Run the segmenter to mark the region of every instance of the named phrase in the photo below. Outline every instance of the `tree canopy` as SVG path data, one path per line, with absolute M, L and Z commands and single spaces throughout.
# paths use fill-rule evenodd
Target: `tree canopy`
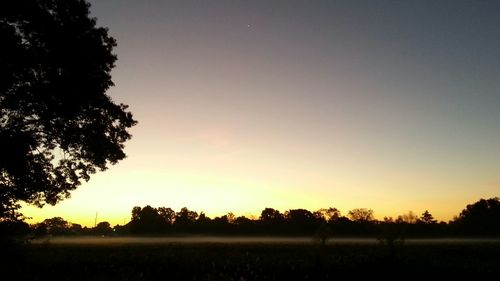
M 12 219 L 19 215 L 16 211 L 21 200 L 41 207 L 47 203 L 52 205 L 65 198 L 84 181 L 88 181 L 91 174 L 125 158 L 124 142 L 131 138 L 128 129 L 137 123 L 125 104 L 116 104 L 105 92 L 113 85 L 110 73 L 118 57 L 112 52 L 117 42 L 109 36 L 106 28 L 96 27 L 96 19 L 90 17 L 88 3 L 83 0 L 17 0 L 13 1 L 0 1 L 0 115 L 0 219 Z
M 352 219 L 351 220 L 359 222 L 368 222 L 374 220 L 373 210 L 364 208 L 355 208 L 357 209 L 353 209 L 348 212 L 348 216 Z
M 457 221 L 461 229 L 464 234 L 500 235 L 500 198 L 498 197 L 487 199 L 482 199 L 472 204 L 468 204 L 464 210 L 460 214 Z

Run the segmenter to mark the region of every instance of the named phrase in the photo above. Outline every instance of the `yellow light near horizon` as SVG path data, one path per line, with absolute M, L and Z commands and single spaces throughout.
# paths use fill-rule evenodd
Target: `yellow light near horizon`
M 172 150 L 163 153 L 170 155 L 169 159 L 157 156 L 152 148 L 150 153 L 130 152 L 130 158 L 106 171 L 93 175 L 90 181 L 73 192 L 71 198 L 63 201 L 53 207 L 49 206 L 40 209 L 28 206 L 23 207 L 22 212 L 31 218 L 30 223 L 59 215 L 69 221 L 87 226 L 94 226 L 96 213 L 99 221 L 107 221 L 114 225 L 129 222 L 132 206 L 170 207 L 177 211 L 184 207 L 199 212 L 203 211 L 210 217 L 223 215 L 229 212 L 239 215 L 258 217 L 264 208 L 271 207 L 283 212 L 290 209 L 302 208 L 314 211 L 322 208 L 335 207 L 345 215 L 353 208 L 369 208 L 374 210 L 376 218 L 381 219 L 385 216 L 396 217 L 410 210 L 419 214 L 428 209 L 438 220 L 448 220 L 457 215 L 468 204 L 490 194 L 487 187 L 467 190 L 472 183 L 461 178 L 451 180 L 440 179 L 438 175 L 424 170 L 419 177 L 427 180 L 418 180 L 411 169 L 395 171 L 392 165 L 379 165 L 373 160 L 365 159 L 363 166 L 359 166 L 359 161 L 341 153 L 337 154 L 333 161 L 322 155 L 316 156 L 283 148 L 278 149 L 261 147 L 245 148 L 228 147 L 196 150 L 183 149 L 178 151 Z M 437 192 L 441 189 L 458 191 L 452 194 Z M 302 161 L 298 161 L 291 156 L 293 152 Z M 478 198 L 469 200 L 471 193 Z
M 450 200 L 450 211 L 437 212 L 428 207 L 432 202 L 417 199 L 411 200 L 391 199 L 390 190 L 377 190 L 372 193 L 356 194 L 356 192 L 347 192 L 340 188 L 331 188 L 321 192 L 309 186 L 269 185 L 262 181 L 232 178 L 226 179 L 212 175 L 183 176 L 141 171 L 135 171 L 119 177 L 103 174 L 96 175 L 92 180 L 73 193 L 72 198 L 63 201 L 54 207 L 48 206 L 41 209 L 25 205 L 22 211 L 33 219 L 29 222 L 38 222 L 51 217 L 60 216 L 71 222 L 78 223 L 90 227 L 94 225 L 96 213 L 98 221 L 107 221 L 114 225 L 129 222 L 132 207 L 150 205 L 154 207 L 170 207 L 177 211 L 184 207 L 199 212 L 203 211 L 210 217 L 220 216 L 230 212 L 240 215 L 258 217 L 263 209 L 267 207 L 275 208 L 283 212 L 289 209 L 302 208 L 314 211 L 320 208 L 336 207 L 346 216 L 349 209 L 364 207 L 373 209 L 377 218 L 381 219 L 385 216 L 396 217 L 411 210 L 419 214 L 428 208 L 436 218 L 447 220 L 454 216 L 468 203 L 461 200 Z M 436 197 L 436 202 L 443 200 Z

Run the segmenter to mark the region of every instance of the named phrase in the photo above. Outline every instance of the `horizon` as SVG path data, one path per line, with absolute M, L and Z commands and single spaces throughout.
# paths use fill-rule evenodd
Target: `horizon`
M 113 53 L 119 57 L 111 76 L 115 84 L 107 93 L 115 102 L 128 104 L 139 124 L 129 130 L 134 137 L 124 145 L 127 158 L 103 172 L 98 172 L 60 203 L 40 209 L 23 204 L 20 212 L 36 221 L 57 216 L 86 226 L 93 225 L 96 212 L 113 226 L 129 220 L 132 206 L 170 207 L 176 211 L 183 207 L 215 217 L 227 214 L 259 216 L 262 209 L 269 207 L 282 211 L 301 208 L 313 211 L 334 206 L 345 215 L 353 208 L 371 208 L 376 218 L 393 217 L 412 211 L 419 216 L 427 209 L 437 220 L 447 222 L 478 199 L 500 196 L 500 109 L 500 38 L 498 34 L 500 2 L 438 1 L 396 3 L 389 1 L 244 1 L 92 1 L 90 14 L 118 41 Z
M 116 221 L 116 223 L 110 220 L 103 219 L 100 217 L 98 212 L 96 212 L 93 217 L 86 220 L 86 223 L 82 223 L 77 221 L 72 221 L 62 216 L 55 215 L 51 217 L 34 219 L 36 218 L 29 218 L 25 220 L 32 225 L 43 222 L 43 220 L 55 217 L 60 217 L 73 224 L 79 224 L 83 227 L 91 228 L 101 222 L 109 222 L 111 226 L 125 225 L 131 222 L 131 211 L 128 217 L 123 217 L 123 222 Z M 374 219 L 376 221 L 384 221 L 385 218 L 397 219 L 400 215 L 407 215 L 410 211 L 419 218 L 426 210 L 430 213 L 438 223 L 444 222 L 449 224 L 456 217 L 460 216 L 460 212 L 459 212 L 451 218 L 446 220 L 441 219 L 433 215 L 432 212 L 426 209 L 421 212 L 411 210 L 403 211 L 394 216 L 378 216 L 375 209 L 365 208 L 373 211 Z M 236 217 L 242 216 L 252 220 L 260 220 L 260 212 L 255 214 L 248 213 L 246 214 L 240 214 L 229 211 L 225 213 L 212 215 L 204 212 L 203 210 L 194 210 L 184 206 L 191 211 L 195 211 L 199 216 L 201 213 L 205 214 L 208 218 L 212 219 L 232 213 Z M 339 210 L 342 217 L 348 217 L 348 212 L 353 209 L 345 210 L 346 211 Z M 262 209 L 261 211 L 267 208 L 271 208 L 277 210 L 282 214 L 293 209 L 282 210 L 276 209 L 269 206 Z M 171 208 L 168 206 L 152 206 L 147 204 L 143 206 L 137 206 L 142 208 L 149 206 L 155 208 L 164 207 Z M 293 208 L 296 209 L 304 209 L 313 213 L 323 208 L 320 208 L 312 210 L 304 208 Z M 177 213 L 182 207 L 178 209 L 172 209 Z M 323 207 L 326 209 L 333 206 Z M 476 203 L 474 202 L 470 202 L 469 204 Z M 487 199 L 486 197 L 481 199 Z M 465 205 L 463 209 L 465 209 Z

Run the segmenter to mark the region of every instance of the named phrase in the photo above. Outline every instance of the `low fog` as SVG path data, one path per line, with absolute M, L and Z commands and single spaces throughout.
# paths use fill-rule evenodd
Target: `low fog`
M 316 244 L 319 240 L 309 237 L 235 237 L 213 236 L 185 236 L 163 237 L 97 237 L 93 236 L 79 237 L 48 237 L 38 238 L 32 241 L 33 244 L 96 244 L 108 245 L 131 244 L 218 244 Z M 481 238 L 477 239 L 465 238 L 434 238 L 430 239 L 406 239 L 403 243 L 410 244 L 460 244 L 483 243 L 500 243 L 500 239 L 495 239 Z M 330 238 L 326 243 L 331 245 L 338 244 L 376 244 L 380 242 L 374 238 Z

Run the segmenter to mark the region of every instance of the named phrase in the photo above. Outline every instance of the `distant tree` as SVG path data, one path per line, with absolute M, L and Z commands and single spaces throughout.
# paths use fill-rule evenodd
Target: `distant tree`
M 254 221 L 253 220 L 248 218 L 244 216 L 240 216 L 234 219 L 234 224 L 239 225 L 249 225 L 253 224 Z
M 289 226 L 291 232 L 299 234 L 313 234 L 324 220 L 316 217 L 313 213 L 307 210 L 303 209 L 293 209 L 285 212 L 285 217 L 287 226 Z
M 401 223 L 397 223 L 390 217 L 384 217 L 384 221 L 377 225 L 379 230 L 377 239 L 380 244 L 386 246 L 392 256 L 395 246 L 404 244 L 405 238 L 405 233 L 407 225 Z
M 219 232 L 227 230 L 230 223 L 229 222 L 227 215 L 223 215 L 223 216 L 213 218 L 211 221 L 211 223 L 215 229 Z
M 328 223 L 332 232 L 332 235 L 339 236 L 355 236 L 359 234 L 352 230 L 355 226 L 355 223 L 345 216 L 340 216 L 339 218 L 334 221 Z
M 285 228 L 285 222 L 284 215 L 278 210 L 271 208 L 265 208 L 262 212 L 256 225 L 259 229 L 260 232 L 265 233 L 282 233 L 286 232 Z
M 210 218 L 202 211 L 198 216 L 193 224 L 197 226 L 195 227 L 201 232 L 205 232 L 205 233 L 213 231 L 213 228 L 212 219 Z
M 202 210 L 199 215 L 197 219 L 197 222 L 200 223 L 210 222 L 211 220 L 210 218 L 206 216 L 206 215 Z
M 412 211 L 408 211 L 408 213 L 398 216 L 398 218 L 396 220 L 397 223 L 401 223 L 414 224 L 418 221 L 418 216 Z
M 140 219 L 142 208 L 138 206 L 136 206 L 132 208 L 131 217 L 131 221 L 134 221 Z
M 263 222 L 275 222 L 282 221 L 284 217 L 283 216 L 279 211 L 272 208 L 266 208 L 261 212 L 260 219 Z
M 96 19 L 89 17 L 89 4 L 83 0 L 52 0 L 48 1 L 26 0 L 0 1 L 0 219 L 19 219 L 19 202 L 23 201 L 40 207 L 46 204 L 53 205 L 65 198 L 84 181 L 88 181 L 91 174 L 107 169 L 108 164 L 114 164 L 125 158 L 124 142 L 132 137 L 126 130 L 136 124 L 126 105 L 116 103 L 105 93 L 113 84 L 110 74 L 117 57 L 112 52 L 117 42 L 107 34 L 107 29 L 96 26 Z
M 113 232 L 118 235 L 125 235 L 129 234 L 130 229 L 130 225 L 115 225 L 113 228 Z
M 98 235 L 110 235 L 113 231 L 109 222 L 105 221 L 103 222 L 99 222 L 94 229 L 94 233 Z
M 388 216 L 389 217 L 385 216 L 383 219 L 383 222 L 386 223 L 393 223 L 395 222 L 393 218 L 394 217 Z
M 436 224 L 437 222 L 437 220 L 435 220 L 432 214 L 427 210 L 426 209 L 424 213 L 422 213 L 422 214 L 420 218 L 419 217 L 419 222 L 426 224 Z
M 158 233 L 164 231 L 166 225 L 166 221 L 159 215 L 157 209 L 156 209 L 148 205 L 143 208 L 137 207 L 132 208 L 132 219 L 130 223 L 130 230 L 134 233 L 138 233 L 142 234 L 147 233 Z
M 229 224 L 230 222 L 231 224 L 234 223 L 236 217 L 235 216 L 232 212 L 229 212 L 225 215 Z
M 319 241 L 320 245 L 323 247 L 325 246 L 328 239 L 329 238 L 331 237 L 333 233 L 331 227 L 325 222 L 327 221 L 323 221 L 318 228 L 315 233 L 314 238 Z
M 70 233 L 74 235 L 78 235 L 82 233 L 82 226 L 80 224 L 72 223 L 71 224 L 69 228 Z
M 357 209 L 350 210 L 348 213 L 349 218 L 353 221 L 358 222 L 370 222 L 374 220 L 373 210 L 364 208 L 355 208 Z
M 32 226 L 33 232 L 33 233 L 35 236 L 36 237 L 41 237 L 47 235 L 48 233 L 47 225 L 44 223 L 38 223 Z
M 341 214 L 339 210 L 335 208 L 331 207 L 327 209 L 325 208 L 320 209 L 314 213 L 316 217 L 321 218 L 328 222 L 333 222 L 338 220 L 341 216 Z
M 311 212 L 305 209 L 292 209 L 285 212 L 285 216 L 286 220 L 293 223 L 296 222 L 301 222 L 316 221 L 318 218 Z
M 67 234 L 69 233 L 70 225 L 67 221 L 60 217 L 53 217 L 55 218 L 45 219 L 42 223 L 46 228 L 47 229 L 47 233 L 53 235 L 62 235 Z
M 236 217 L 233 223 L 233 224 L 237 226 L 237 232 L 238 230 L 240 234 L 252 234 L 258 231 L 258 221 L 256 220 L 251 219 L 244 216 L 238 216 L 240 217 Z
M 175 220 L 176 214 L 174 210 L 170 208 L 164 207 L 160 207 L 158 208 L 157 209 L 158 213 L 163 220 L 169 225 L 173 224 Z
M 198 216 L 197 212 L 189 210 L 187 207 L 183 207 L 180 211 L 176 213 L 175 224 L 178 225 L 189 225 L 193 224 L 196 220 Z

